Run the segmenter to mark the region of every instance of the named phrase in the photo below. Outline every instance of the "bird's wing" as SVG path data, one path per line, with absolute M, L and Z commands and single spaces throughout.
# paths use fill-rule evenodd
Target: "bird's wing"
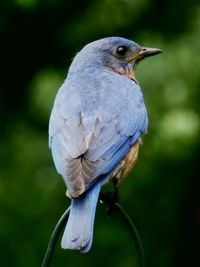
M 79 78 L 66 80 L 59 91 L 55 100 L 54 107 L 51 115 L 49 129 L 49 141 L 57 171 L 63 176 L 70 194 L 74 197 L 78 196 L 86 190 L 100 176 L 108 174 L 117 166 L 128 151 L 133 143 L 137 141 L 142 132 L 146 131 L 147 125 L 147 116 L 142 94 L 139 86 L 126 77 L 107 71 L 101 71 L 101 72 L 84 75 L 84 73 L 80 74 Z

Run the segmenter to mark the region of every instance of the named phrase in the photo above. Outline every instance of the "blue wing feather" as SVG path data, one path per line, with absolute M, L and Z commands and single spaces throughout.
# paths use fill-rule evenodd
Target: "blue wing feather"
M 103 173 L 101 174 L 107 174 L 111 172 L 120 162 L 129 150 L 130 148 L 130 141 L 129 139 L 116 151 L 115 151 L 114 155 L 113 153 L 108 156 L 112 155 L 112 156 L 107 162 L 104 166 Z

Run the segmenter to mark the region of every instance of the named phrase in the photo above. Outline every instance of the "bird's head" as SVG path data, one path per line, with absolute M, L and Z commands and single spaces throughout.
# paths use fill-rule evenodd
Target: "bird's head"
M 158 54 L 162 52 L 160 49 L 154 48 L 142 47 L 136 43 L 130 40 L 124 38 L 118 37 L 108 37 L 90 43 L 85 46 L 77 55 L 74 60 L 75 62 L 76 68 L 91 65 L 91 64 L 98 67 L 103 67 L 107 69 L 118 73 L 122 75 L 125 75 L 137 82 L 135 78 L 135 70 L 138 63 L 144 58 Z

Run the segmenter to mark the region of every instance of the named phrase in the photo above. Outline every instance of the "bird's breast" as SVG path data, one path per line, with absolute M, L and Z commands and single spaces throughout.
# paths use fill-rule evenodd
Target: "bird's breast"
M 118 166 L 114 169 L 110 175 L 111 182 L 112 180 L 114 184 L 117 185 L 125 178 L 134 166 L 136 163 L 138 155 L 139 149 L 139 147 L 141 143 L 141 139 L 138 140 L 138 141 L 131 146 L 131 148 L 127 154 L 122 160 Z

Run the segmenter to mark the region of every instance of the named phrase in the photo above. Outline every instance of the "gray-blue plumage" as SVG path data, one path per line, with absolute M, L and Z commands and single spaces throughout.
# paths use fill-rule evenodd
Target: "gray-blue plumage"
M 76 56 L 71 64 L 67 78 L 59 90 L 56 97 L 51 115 L 49 127 L 49 143 L 57 171 L 61 174 L 68 189 L 68 193 L 72 198 L 72 204 L 69 219 L 62 240 L 62 247 L 79 250 L 86 253 L 91 247 L 93 234 L 93 227 L 96 205 L 102 184 L 108 181 L 110 173 L 118 166 L 131 147 L 147 129 L 148 120 L 141 90 L 137 82 L 130 79 L 126 73 L 131 71 L 135 68 L 136 60 L 128 61 L 131 56 L 141 52 L 141 47 L 132 41 L 123 38 L 115 37 L 109 37 L 89 44 L 82 49 Z M 128 47 L 127 56 L 123 57 L 116 55 L 116 49 L 121 46 Z

